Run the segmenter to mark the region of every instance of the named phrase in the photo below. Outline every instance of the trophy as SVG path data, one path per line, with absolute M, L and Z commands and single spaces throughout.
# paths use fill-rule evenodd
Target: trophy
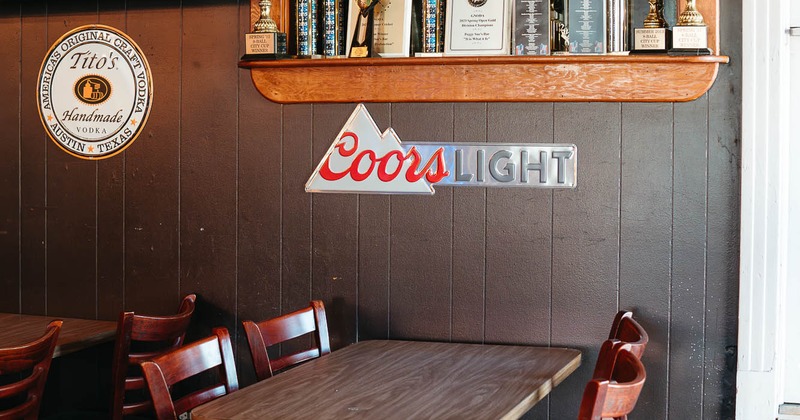
M 241 60 L 253 60 L 276 59 L 286 54 L 286 34 L 278 31 L 277 26 L 270 16 L 271 0 L 259 0 L 260 14 L 260 18 L 255 22 L 253 33 L 246 33 L 246 51 Z
M 630 54 L 665 54 L 669 50 L 672 34 L 663 15 L 663 0 L 649 0 L 649 12 L 644 22 L 643 28 L 634 28 L 634 47 Z
M 702 16 L 695 6 L 695 0 L 687 0 L 686 8 L 680 15 L 677 23 L 673 30 L 674 34 L 672 49 L 669 51 L 670 55 L 710 55 L 711 52 L 707 44 L 707 27 Z
M 372 57 L 373 47 L 374 8 L 379 4 L 379 0 L 357 0 L 357 4 L 359 8 L 358 16 L 351 45 L 349 57 L 361 58 L 366 57 Z

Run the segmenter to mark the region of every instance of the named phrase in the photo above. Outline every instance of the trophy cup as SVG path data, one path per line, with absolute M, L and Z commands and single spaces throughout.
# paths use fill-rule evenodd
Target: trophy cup
M 673 30 L 674 34 L 672 49 L 669 52 L 670 55 L 710 55 L 711 52 L 707 44 L 708 40 L 707 27 L 702 16 L 695 6 L 695 0 L 687 0 L 686 8 L 680 15 L 677 23 Z
M 246 51 L 241 60 L 255 60 L 276 59 L 286 55 L 287 41 L 287 35 L 278 31 L 277 26 L 270 16 L 271 0 L 259 0 L 260 14 L 260 18 L 255 22 L 253 33 L 246 33 Z
M 663 16 L 663 4 L 662 0 L 649 0 L 649 12 L 644 22 L 643 28 L 634 28 L 634 48 L 630 54 L 666 54 L 670 47 L 672 33 L 668 27 L 667 23 Z
M 372 56 L 373 45 L 374 9 L 379 3 L 379 0 L 357 0 L 357 4 L 360 9 L 353 36 L 349 57 L 359 58 L 370 57 Z

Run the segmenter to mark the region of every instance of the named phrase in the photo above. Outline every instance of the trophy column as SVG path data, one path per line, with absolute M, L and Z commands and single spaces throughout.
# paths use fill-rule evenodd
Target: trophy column
M 670 55 L 710 55 L 711 51 L 708 47 L 708 34 L 707 27 L 702 16 L 695 6 L 696 0 L 687 0 L 686 8 L 680 15 L 677 24 L 674 29 L 674 36 L 672 49 L 669 52 Z
M 275 59 L 280 58 L 286 55 L 287 46 L 286 41 L 287 38 L 285 33 L 279 32 L 276 24 L 270 16 L 271 0 L 259 0 L 260 14 L 259 19 L 255 22 L 253 33 L 246 33 L 245 54 L 241 60 L 256 60 Z

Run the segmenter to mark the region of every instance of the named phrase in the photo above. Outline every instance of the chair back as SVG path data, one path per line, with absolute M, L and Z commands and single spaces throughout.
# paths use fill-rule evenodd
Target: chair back
M 634 409 L 642 388 L 646 379 L 645 369 L 640 359 L 626 347 L 622 347 L 616 354 L 613 373 L 610 378 L 594 378 L 586 386 L 580 408 L 578 420 L 600 420 L 604 418 L 627 419 L 627 415 Z
M 243 321 L 244 327 L 257 377 L 259 381 L 271 377 L 277 371 L 313 358 L 319 357 L 330 353 L 330 343 L 324 305 L 320 300 L 313 300 L 306 308 L 275 318 L 259 322 Z M 269 358 L 267 349 L 272 346 L 310 333 L 314 333 L 314 346 L 273 359 Z
M 62 320 L 54 320 L 49 323 L 42 337 L 32 342 L 19 346 L 0 349 L 0 375 L 3 379 L 0 389 L 0 419 L 26 419 L 34 420 L 38 418 L 42 396 L 57 340 L 62 324 Z
M 225 328 L 214 328 L 212 336 L 181 347 L 140 364 L 150 392 L 157 420 L 176 420 L 180 414 L 184 413 L 199 405 L 238 390 L 238 381 L 229 331 Z M 218 381 L 212 385 L 182 395 L 174 400 L 171 391 L 174 384 L 212 369 L 217 370 Z
M 648 334 L 644 329 L 637 321 L 633 319 L 633 314 L 629 311 L 619 311 L 615 317 L 609 337 L 609 339 L 602 343 L 593 375 L 593 378 L 608 378 L 613 369 L 616 353 L 623 347 L 625 347 L 638 358 L 641 358 L 649 340 Z
M 195 308 L 196 295 L 190 294 L 183 298 L 176 315 L 166 316 L 154 316 L 138 315 L 133 312 L 121 312 L 118 321 L 112 369 L 112 384 L 113 388 L 111 410 L 113 420 L 120 420 L 126 415 L 148 413 L 152 412 L 152 406 L 140 368 L 139 363 L 181 346 Z
M 644 329 L 633 317 L 632 311 L 619 311 L 615 317 L 609 337 L 609 339 L 615 339 L 630 344 L 630 351 L 641 358 L 649 339 L 647 332 Z

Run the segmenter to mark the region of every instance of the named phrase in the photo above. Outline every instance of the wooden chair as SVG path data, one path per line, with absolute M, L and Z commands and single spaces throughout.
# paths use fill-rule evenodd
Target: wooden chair
M 212 336 L 184 346 L 140 364 L 150 392 L 157 420 L 176 420 L 178 415 L 186 412 L 199 405 L 224 395 L 238 390 L 238 381 L 230 337 L 227 328 L 215 328 Z M 217 369 L 219 381 L 213 385 L 185 394 L 174 400 L 171 391 L 172 385 L 211 369 Z
M 49 323 L 42 337 L 30 343 L 15 347 L 0 349 L 0 375 L 3 379 L 0 392 L 0 419 L 27 419 L 34 420 L 38 418 L 42 396 L 57 340 L 62 324 L 62 320 L 54 320 Z
M 323 301 L 315 300 L 310 302 L 309 307 L 272 319 L 259 322 L 243 321 L 244 329 L 247 337 L 256 374 L 259 381 L 273 376 L 275 372 L 293 365 L 330 353 L 330 346 L 327 323 Z M 310 333 L 314 333 L 315 346 L 308 348 L 271 360 L 268 355 L 267 349 L 272 346 Z
M 637 357 L 641 359 L 649 339 L 648 335 L 644 329 L 637 321 L 633 319 L 633 314 L 629 311 L 621 311 L 616 314 L 609 336 L 609 339 L 602 343 L 593 374 L 593 378 L 607 378 L 611 375 L 616 353 L 623 347 L 627 347 L 627 349 Z
M 578 416 L 578 420 L 600 420 L 604 418 L 627 420 L 627 416 L 634 408 L 646 379 L 645 369 L 640 359 L 630 351 L 628 346 L 623 346 L 615 355 L 615 362 L 611 378 L 595 378 L 588 383 L 585 389 Z
M 185 335 L 195 308 L 196 295 L 190 294 L 183 298 L 176 315 L 168 316 L 155 316 L 137 315 L 132 312 L 123 312 L 119 314 L 112 370 L 112 391 L 111 417 L 115 420 L 119 420 L 128 415 L 152 413 L 152 406 L 139 366 L 140 362 L 165 353 L 183 344 Z

